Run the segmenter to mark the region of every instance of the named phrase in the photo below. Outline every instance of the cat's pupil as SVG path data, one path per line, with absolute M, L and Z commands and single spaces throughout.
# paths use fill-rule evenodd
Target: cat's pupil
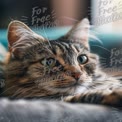
M 88 62 L 88 57 L 85 55 L 80 55 L 78 58 L 78 60 L 80 64 L 84 64 Z
M 52 67 L 56 65 L 56 60 L 52 58 L 43 58 L 45 59 L 41 60 L 41 64 L 45 66 Z
M 52 66 L 55 61 L 54 59 L 51 59 L 47 60 L 47 65 L 49 65 L 50 66 L 51 64 Z

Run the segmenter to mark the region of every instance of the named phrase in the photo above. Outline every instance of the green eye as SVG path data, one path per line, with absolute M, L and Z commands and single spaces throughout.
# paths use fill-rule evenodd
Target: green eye
M 80 64 L 84 64 L 88 62 L 88 57 L 84 54 L 79 56 L 78 55 L 78 60 Z
M 46 58 L 42 60 L 41 63 L 42 65 L 46 66 L 51 67 L 55 66 L 56 62 L 56 60 L 52 58 L 48 58 L 47 60 Z

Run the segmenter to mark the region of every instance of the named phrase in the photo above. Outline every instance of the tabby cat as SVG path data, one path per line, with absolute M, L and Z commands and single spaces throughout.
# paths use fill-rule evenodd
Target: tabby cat
M 88 41 L 89 39 L 89 27 L 90 27 L 88 19 L 85 18 L 80 22 L 73 27 L 66 35 L 56 40 L 52 40 L 50 41 L 39 35 L 35 33 L 28 27 L 24 23 L 17 21 L 13 21 L 9 24 L 8 31 L 8 39 L 10 55 L 9 59 L 5 67 L 5 74 L 6 82 L 5 88 L 3 94 L 8 97 L 16 99 L 21 98 L 38 98 L 50 100 L 62 100 L 67 102 L 76 103 L 84 103 L 99 104 L 120 107 L 122 106 L 122 82 L 119 80 L 108 76 L 102 72 L 99 66 L 99 59 L 97 55 L 91 53 L 90 50 Z

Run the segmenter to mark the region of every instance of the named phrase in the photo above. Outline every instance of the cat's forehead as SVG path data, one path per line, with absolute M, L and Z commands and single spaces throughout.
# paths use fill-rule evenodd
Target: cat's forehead
M 87 54 L 89 52 L 85 46 L 80 43 L 73 42 L 61 40 L 52 40 L 44 43 L 40 43 L 36 45 L 32 46 L 31 50 L 29 47 L 29 51 L 26 52 L 29 52 L 25 55 L 29 54 L 28 55 L 32 54 L 33 55 L 32 60 L 35 57 L 37 59 L 41 59 L 47 57 L 45 58 L 52 57 L 53 57 L 57 59 L 59 58 L 65 61 L 66 60 L 70 60 L 74 58 L 74 60 L 76 59 L 78 55 L 83 54 Z
M 56 41 L 52 41 L 50 42 L 54 50 L 62 50 L 62 52 L 73 53 L 77 53 L 88 52 L 88 49 L 82 44 L 77 42 L 76 44 L 76 42 L 72 42 L 67 40 L 54 40 Z

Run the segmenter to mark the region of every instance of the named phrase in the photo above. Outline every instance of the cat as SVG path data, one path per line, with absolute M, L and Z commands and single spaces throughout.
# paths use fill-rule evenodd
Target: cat
M 12 21 L 9 25 L 8 30 L 8 38 L 9 50 L 10 54 L 7 62 L 5 66 L 5 86 L 4 90 L 3 95 L 11 98 L 18 99 L 22 98 L 29 99 L 35 98 L 39 99 L 54 100 L 62 100 L 66 102 L 75 103 L 85 103 L 106 105 L 111 106 L 122 107 L 122 81 L 109 76 L 101 71 L 99 64 L 99 59 L 97 55 L 90 52 L 89 41 L 88 43 L 89 37 L 89 29 L 90 27 L 89 20 L 85 18 L 78 23 L 74 26 L 72 28 L 66 35 L 55 40 L 50 40 L 46 39 L 42 36 L 37 34 L 31 30 L 28 26 L 21 22 L 16 20 Z
M 1 42 L 0 45 L 0 93 L 3 92 L 3 89 L 5 85 L 5 78 L 4 67 L 5 65 L 3 61 L 7 61 L 9 59 L 5 59 L 9 56 L 7 56 L 7 51 L 5 47 Z

